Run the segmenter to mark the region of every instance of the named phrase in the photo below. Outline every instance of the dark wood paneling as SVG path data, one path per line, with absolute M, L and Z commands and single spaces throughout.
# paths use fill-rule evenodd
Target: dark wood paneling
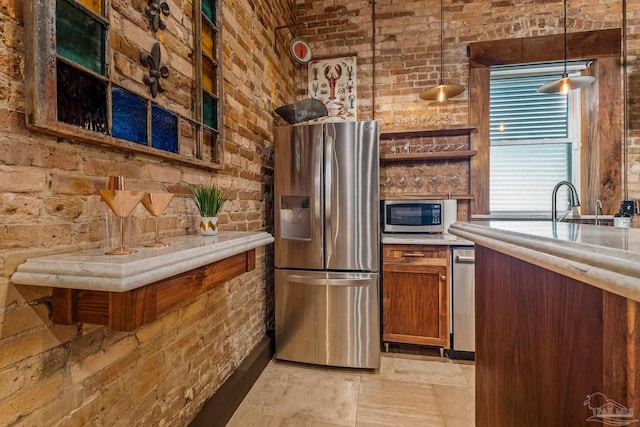
M 478 427 L 544 427 L 588 426 L 589 411 L 583 404 L 588 394 L 603 390 L 603 341 L 603 292 L 596 288 L 480 246 L 476 246 L 476 412 Z
M 220 262 L 211 264 L 205 268 L 203 278 L 199 285 L 200 289 L 195 289 L 195 292 L 202 293 L 214 288 L 245 272 L 247 267 L 247 262 L 246 253 L 241 253 L 228 258 L 224 260 L 224 263 Z
M 86 290 L 73 290 L 76 303 L 76 321 L 81 322 L 100 324 L 106 325 L 108 323 L 109 315 L 109 292 L 94 291 Z
M 115 330 L 132 331 L 143 325 L 151 322 L 156 319 L 156 294 L 157 286 L 150 285 L 135 289 L 131 291 L 118 293 L 114 292 L 109 292 L 109 316 L 108 327 Z
M 554 61 L 560 61 L 564 59 L 564 43 L 562 34 L 472 43 L 470 43 L 470 67 L 486 67 L 498 65 L 536 63 Z M 584 32 L 576 32 L 567 34 L 567 56 L 568 60 L 581 59 L 591 59 L 607 57 L 619 57 L 621 53 L 621 29 L 607 29 Z
M 489 214 L 489 193 L 490 181 L 489 177 L 490 155 L 490 117 L 489 113 L 490 101 L 489 95 L 490 81 L 490 68 L 471 68 L 469 72 L 469 120 L 477 125 L 477 132 L 471 135 L 470 148 L 477 152 L 476 156 L 471 159 L 470 166 L 470 193 L 476 195 L 470 206 L 470 214 Z
M 76 315 L 76 309 L 75 294 L 72 289 L 58 288 L 53 288 L 52 298 L 53 316 L 53 322 L 57 324 L 73 324 L 77 322 Z
M 202 268 L 191 271 L 157 283 L 156 304 L 156 309 L 158 313 L 163 313 L 169 310 L 182 305 L 190 301 L 195 293 L 194 289 L 204 279 L 204 272 Z
M 255 268 L 255 250 L 250 250 L 176 276 L 126 292 L 113 292 L 54 288 L 52 302 L 54 323 L 68 324 L 82 322 L 105 325 L 114 330 L 130 331 L 154 320 L 160 315 L 174 308 L 185 305 L 200 295 L 242 274 Z

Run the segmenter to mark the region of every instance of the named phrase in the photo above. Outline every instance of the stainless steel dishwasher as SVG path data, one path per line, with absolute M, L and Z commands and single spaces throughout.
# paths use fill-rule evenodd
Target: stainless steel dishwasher
M 449 353 L 451 358 L 473 359 L 475 350 L 475 249 L 467 247 L 461 248 L 454 247 L 451 252 L 452 260 L 451 301 L 451 316 L 452 346 Z

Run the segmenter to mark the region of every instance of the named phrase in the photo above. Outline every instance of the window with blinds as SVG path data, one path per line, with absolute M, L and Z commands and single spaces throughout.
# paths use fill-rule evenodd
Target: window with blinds
M 576 174 L 574 158 L 579 159 L 579 148 L 578 137 L 579 125 L 574 121 L 580 116 L 573 111 L 579 104 L 573 93 L 568 96 L 557 94 L 540 94 L 536 89 L 543 84 L 562 77 L 562 72 L 536 70 L 526 67 L 526 72 L 513 66 L 509 71 L 492 72 L 490 87 L 490 209 L 492 213 L 549 213 L 551 209 L 551 196 L 553 188 L 559 181 L 568 180 L 578 184 L 574 178 Z M 564 186 L 558 194 L 558 210 L 568 208 L 569 194 Z

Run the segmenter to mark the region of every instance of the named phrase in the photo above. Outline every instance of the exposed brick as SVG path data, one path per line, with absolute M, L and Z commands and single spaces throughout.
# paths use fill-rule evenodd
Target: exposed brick
M 0 325 L 3 325 L 0 329 L 0 340 L 37 327 L 50 324 L 49 313 L 48 307 L 44 304 L 37 304 L 24 306 L 18 309 L 10 311 L 4 313 L 0 313 Z
M 0 192 L 29 193 L 42 191 L 45 189 L 46 179 L 46 174 L 42 171 L 37 170 L 11 167 L 4 167 L 0 166 Z
M 59 326 L 45 327 L 34 330 L 26 334 L 4 339 L 0 343 L 0 370 L 24 359 L 32 356 L 37 355 L 54 347 L 62 345 L 71 340 L 77 333 L 75 326 Z

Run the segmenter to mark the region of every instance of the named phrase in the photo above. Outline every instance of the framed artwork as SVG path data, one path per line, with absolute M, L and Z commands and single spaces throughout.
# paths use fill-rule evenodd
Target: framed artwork
M 357 56 L 351 56 L 333 58 L 310 60 L 308 67 L 308 92 L 310 96 L 323 102 L 328 109 L 328 116 L 317 121 L 357 121 Z

